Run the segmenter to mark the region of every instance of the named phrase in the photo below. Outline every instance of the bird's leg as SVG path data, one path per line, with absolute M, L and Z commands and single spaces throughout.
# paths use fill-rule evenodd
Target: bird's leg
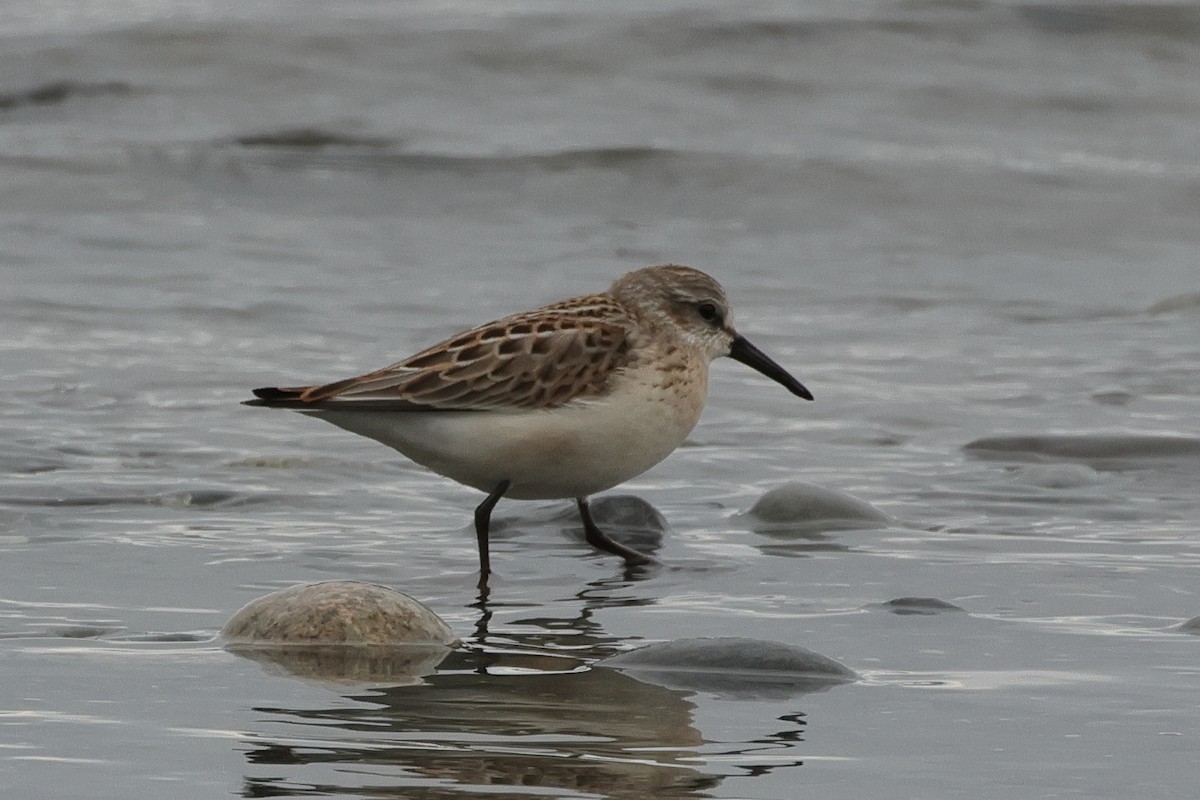
M 479 584 L 481 588 L 487 585 L 487 577 L 491 573 L 490 564 L 488 539 L 490 516 L 494 508 L 512 483 L 508 480 L 502 480 L 476 509 L 474 515 L 480 562 L 480 573 Z
M 597 527 L 591 516 L 587 498 L 579 496 L 576 500 L 584 527 L 586 541 L 594 547 L 623 557 L 629 566 L 656 563 L 652 557 L 632 549 L 613 540 Z

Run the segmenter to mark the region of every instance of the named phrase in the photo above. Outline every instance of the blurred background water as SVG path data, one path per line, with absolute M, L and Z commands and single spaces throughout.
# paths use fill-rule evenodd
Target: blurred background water
M 11 798 L 267 797 L 1181 797 L 1193 792 L 1200 765 L 1200 640 L 1179 625 L 1200 613 L 1200 405 L 1200 7 L 1190 3 L 879 0 L 875 2 L 225 2 L 9 0 L 0 14 L 0 419 L 0 776 Z M 239 407 L 254 385 L 330 380 L 387 364 L 464 327 L 561 297 L 603 289 L 622 271 L 668 260 L 708 270 L 730 290 L 739 328 L 814 390 L 808 405 L 731 361 L 714 364 L 708 410 L 686 447 L 621 490 L 654 504 L 669 530 L 649 543 L 669 566 L 634 579 L 583 543 L 565 504 L 501 503 L 489 607 L 474 606 L 473 492 L 426 473 L 385 448 L 306 419 Z M 323 578 L 380 581 L 429 602 L 467 643 L 420 686 L 357 688 L 283 677 L 210 641 L 236 608 L 271 589 Z M 691 688 L 592 666 L 598 658 L 650 641 L 734 635 L 802 645 L 843 661 L 865 679 L 826 691 L 749 689 L 733 681 Z M 793 481 L 852 495 L 890 517 L 884 527 L 758 525 L 746 512 L 765 492 Z M 968 613 L 939 609 L 904 597 L 937 598 Z

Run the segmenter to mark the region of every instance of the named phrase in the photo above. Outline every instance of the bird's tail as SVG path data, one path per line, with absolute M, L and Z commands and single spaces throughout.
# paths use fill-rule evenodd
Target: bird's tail
M 278 387 L 260 387 L 252 390 L 255 399 L 243 401 L 243 405 L 263 407 L 290 408 L 307 408 L 312 406 L 301 399 L 301 395 L 307 387 L 282 388 Z

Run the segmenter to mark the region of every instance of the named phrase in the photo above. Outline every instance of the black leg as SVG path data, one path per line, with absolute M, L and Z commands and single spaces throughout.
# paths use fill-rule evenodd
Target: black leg
M 594 547 L 623 557 L 628 565 L 640 565 L 656 563 L 655 559 L 619 543 L 611 539 L 596 526 L 590 514 L 587 498 L 579 496 L 576 500 L 584 526 L 586 541 Z
M 480 562 L 480 587 L 486 585 L 487 577 L 491 572 L 490 567 L 488 537 L 490 516 L 494 508 L 512 483 L 508 480 L 503 480 L 497 486 L 476 509 L 474 515 Z

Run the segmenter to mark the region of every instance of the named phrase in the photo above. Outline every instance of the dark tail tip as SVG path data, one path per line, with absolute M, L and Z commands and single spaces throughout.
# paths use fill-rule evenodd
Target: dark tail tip
M 294 399 L 299 395 L 298 391 L 291 389 L 283 389 L 276 387 L 262 387 L 251 390 L 255 397 L 268 401 L 290 399 Z
M 299 400 L 300 390 L 274 387 L 262 387 L 251 390 L 256 399 L 243 401 L 243 405 L 265 407 L 294 404 Z

